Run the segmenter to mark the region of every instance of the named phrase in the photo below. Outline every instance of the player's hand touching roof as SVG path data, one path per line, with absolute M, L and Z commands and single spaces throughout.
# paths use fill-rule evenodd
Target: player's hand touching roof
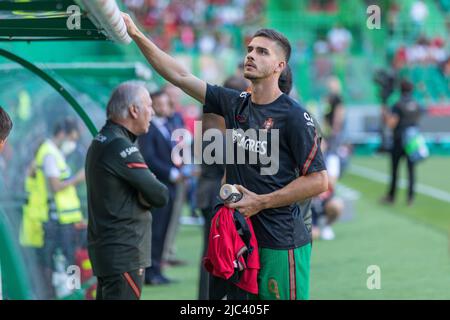
M 127 31 L 130 36 L 136 43 L 148 61 L 157 72 L 164 78 L 171 83 L 180 88 L 186 93 L 203 104 L 205 103 L 206 91 L 207 86 L 206 82 L 196 77 L 192 74 L 181 64 L 175 59 L 161 50 L 137 28 L 135 24 L 128 14 L 121 13 L 127 27 Z

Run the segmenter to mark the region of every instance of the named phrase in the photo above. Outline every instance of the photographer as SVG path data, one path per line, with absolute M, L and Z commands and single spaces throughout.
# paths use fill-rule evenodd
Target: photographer
M 400 100 L 395 104 L 390 112 L 386 116 L 386 125 L 393 130 L 393 147 L 391 151 L 391 158 L 392 162 L 391 169 L 391 182 L 389 192 L 382 200 L 383 203 L 388 204 L 394 203 L 397 184 L 397 177 L 398 167 L 400 160 L 404 155 L 407 158 L 409 182 L 408 187 L 408 205 L 412 205 L 414 200 L 414 192 L 415 176 L 414 172 L 415 168 L 415 162 L 405 153 L 406 131 L 417 126 L 421 115 L 421 106 L 413 99 L 412 95 L 414 87 L 412 83 L 407 80 L 402 80 L 400 85 L 401 93 Z

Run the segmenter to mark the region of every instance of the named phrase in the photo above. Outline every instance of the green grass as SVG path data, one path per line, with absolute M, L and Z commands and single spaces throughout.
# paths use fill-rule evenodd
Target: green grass
M 142 293 L 142 299 L 155 300 L 196 300 L 198 295 L 197 293 L 199 274 L 199 270 L 202 247 L 202 238 L 203 230 L 201 226 L 185 226 L 181 225 L 176 239 L 177 251 L 177 258 L 185 260 L 189 263 L 185 266 L 167 268 L 164 273 L 168 277 L 177 281 L 176 283 L 164 286 L 144 286 Z
M 428 185 L 450 193 L 450 157 L 432 157 L 417 165 L 417 181 L 422 184 Z M 385 173 L 389 174 L 390 170 L 390 159 L 386 156 L 375 156 L 371 157 L 356 157 L 352 159 L 352 163 L 370 168 Z M 407 178 L 407 171 L 406 160 L 404 159 L 400 162 L 399 177 L 402 178 Z
M 356 202 L 356 214 L 352 220 L 335 224 L 336 240 L 327 242 L 321 241 L 314 242 L 312 261 L 312 280 L 311 299 L 450 299 L 450 265 L 448 235 L 446 231 L 450 225 L 450 215 L 448 204 L 423 196 L 419 195 L 415 206 L 411 208 L 403 204 L 385 207 L 378 204 L 378 199 L 384 189 L 384 185 L 368 181 L 349 174 L 342 182 L 362 193 L 362 198 Z M 368 290 L 366 283 L 368 276 L 366 268 L 371 265 L 378 265 L 381 270 L 381 290 Z
M 445 232 L 450 231 L 450 203 L 437 200 L 428 196 L 417 193 L 416 201 L 413 207 L 406 207 L 406 189 L 398 189 L 397 194 L 396 205 L 387 208 L 390 212 L 394 212 L 430 225 Z M 417 170 L 417 182 L 423 184 L 439 189 L 450 192 L 450 183 L 446 177 L 445 173 L 449 171 L 450 158 L 434 157 L 418 165 Z M 363 197 L 360 202 L 362 206 L 367 203 L 372 203 L 379 208 L 377 201 L 387 192 L 388 186 L 385 184 L 377 183 L 348 173 L 342 182 L 353 188 L 358 190 L 363 193 Z M 352 160 L 352 163 L 379 171 L 385 173 L 389 165 L 387 157 L 371 158 L 356 158 Z M 406 178 L 406 163 L 402 164 L 400 177 Z
M 405 203 L 406 191 L 400 190 L 397 203 L 392 206 L 381 206 L 378 201 L 386 190 L 387 185 L 349 174 L 341 180 L 344 185 L 358 191 L 362 195 L 354 204 L 354 214 L 351 220 L 338 222 L 335 226 L 336 239 L 332 241 L 315 241 L 313 245 L 312 260 L 311 299 L 450 299 L 450 260 L 449 256 L 450 204 L 419 194 L 413 207 L 407 207 Z M 181 281 L 170 286 L 152 287 L 146 286 L 143 291 L 143 299 L 197 299 L 198 270 L 201 248 L 201 228 L 194 226 L 181 226 L 177 240 L 178 256 L 189 261 L 189 266 L 167 269 L 167 275 Z M 450 188 L 445 179 L 447 168 L 450 158 L 431 158 L 418 166 L 418 182 L 450 192 Z M 354 163 L 386 173 L 389 164 L 387 157 L 353 158 Z M 381 273 L 381 289 L 369 290 L 366 284 L 368 277 L 367 268 L 372 265 L 380 266 Z

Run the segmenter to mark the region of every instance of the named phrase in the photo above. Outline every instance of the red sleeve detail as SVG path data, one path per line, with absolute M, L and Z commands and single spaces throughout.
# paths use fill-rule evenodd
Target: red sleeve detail
M 302 171 L 302 175 L 306 175 L 307 172 L 317 153 L 318 149 L 318 143 L 317 134 L 314 139 L 314 144 L 303 167 Z
M 127 163 L 127 167 L 130 168 L 139 168 L 148 169 L 148 166 L 144 163 Z

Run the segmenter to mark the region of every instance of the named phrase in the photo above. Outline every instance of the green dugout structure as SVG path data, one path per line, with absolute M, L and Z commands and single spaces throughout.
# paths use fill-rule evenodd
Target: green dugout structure
M 40 126 L 40 119 L 36 115 L 53 112 L 45 106 L 48 95 L 58 96 L 57 107 L 73 109 L 85 125 L 91 135 L 95 135 L 100 124 L 99 116 L 113 88 L 123 81 L 134 79 L 149 81 L 152 77 L 152 73 L 135 46 L 122 45 L 131 42 L 120 14 L 123 5 L 120 1 L 50 0 L 7 1 L 0 1 L 0 85 L 3 89 L 0 93 L 0 104 L 12 115 L 15 125 L 9 141 L 16 154 L 21 154 L 20 145 L 27 144 L 22 134 Z M 22 167 L 15 166 L 14 159 L 7 159 L 8 170 L 0 176 L 0 299 L 35 299 L 28 262 L 18 242 L 21 208 L 24 198 L 13 190 L 7 190 L 8 179 L 13 180 L 23 171 Z M 40 109 L 36 109 L 36 105 L 45 105 Z M 21 185 L 17 182 L 11 185 Z

